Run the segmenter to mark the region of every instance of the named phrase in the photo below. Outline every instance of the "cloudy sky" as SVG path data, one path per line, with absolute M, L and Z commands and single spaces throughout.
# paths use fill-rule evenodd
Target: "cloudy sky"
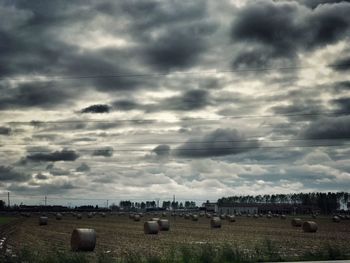
M 207 1 L 203 0 L 183 1 L 96 1 L 10 1 L 2 0 L 0 8 L 0 196 L 11 192 L 14 202 L 39 203 L 43 195 L 49 195 L 49 202 L 67 204 L 83 198 L 116 200 L 125 199 L 169 200 L 175 194 L 178 199 L 213 200 L 223 196 L 241 194 L 285 193 L 305 191 L 346 191 L 350 189 L 350 98 L 350 2 L 333 0 L 257 1 L 233 0 Z

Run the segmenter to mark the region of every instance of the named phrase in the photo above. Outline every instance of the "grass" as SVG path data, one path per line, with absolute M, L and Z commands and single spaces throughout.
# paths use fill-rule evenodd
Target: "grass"
M 11 221 L 15 219 L 11 217 L 0 217 L 0 225 L 6 224 L 11 222 Z
M 57 251 L 48 255 L 41 255 L 40 253 L 24 247 L 15 257 L 9 255 L 0 257 L 1 262 L 12 263 L 18 263 L 22 262 L 31 263 L 44 263 L 48 262 L 57 263 L 89 263 L 93 262 L 102 263 L 134 263 L 138 262 L 143 263 L 226 263 L 237 262 L 241 263 L 256 262 L 267 262 L 288 261 L 292 260 L 297 261 L 320 260 L 343 260 L 350 259 L 349 255 L 343 253 L 330 245 L 320 248 L 317 252 L 307 253 L 297 257 L 281 257 L 279 253 L 277 244 L 268 239 L 261 245 L 256 247 L 254 251 L 245 251 L 237 247 L 226 244 L 220 245 L 207 244 L 198 246 L 180 246 L 173 249 L 167 256 L 146 256 L 143 254 L 134 253 L 122 258 L 114 258 L 108 254 L 94 253 L 75 253 L 71 252 Z

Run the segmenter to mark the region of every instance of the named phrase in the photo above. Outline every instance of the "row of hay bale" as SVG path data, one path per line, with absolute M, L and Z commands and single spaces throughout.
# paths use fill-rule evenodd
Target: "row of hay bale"
M 156 218 L 152 218 L 151 220 L 144 222 L 144 233 L 147 234 L 158 234 L 159 231 L 169 231 L 170 229 L 170 225 L 169 220 L 165 219 Z
M 291 221 L 291 225 L 294 227 L 302 227 L 302 230 L 305 232 L 312 233 L 317 232 L 318 228 L 318 226 L 316 222 L 312 221 L 304 221 L 303 223 L 302 219 L 298 218 L 293 218 Z

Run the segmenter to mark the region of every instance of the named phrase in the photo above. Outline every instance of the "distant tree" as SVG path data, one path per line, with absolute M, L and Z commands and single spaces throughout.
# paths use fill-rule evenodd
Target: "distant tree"
M 0 210 L 5 210 L 6 205 L 5 202 L 6 201 L 0 200 Z

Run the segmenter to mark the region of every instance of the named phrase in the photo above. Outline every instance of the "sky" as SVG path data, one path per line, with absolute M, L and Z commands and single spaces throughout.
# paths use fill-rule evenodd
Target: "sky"
M 325 0 L 261 1 L 208 0 L 130 1 L 95 0 L 11 1 L 1 0 L 0 8 L 0 197 L 4 199 L 9 191 L 14 203 L 42 204 L 44 195 L 48 196 L 49 204 L 105 203 L 108 198 L 110 203 L 120 200 L 172 200 L 174 194 L 178 200 L 215 200 L 223 196 L 320 191 L 348 191 L 350 187 L 350 76 L 350 1 Z

